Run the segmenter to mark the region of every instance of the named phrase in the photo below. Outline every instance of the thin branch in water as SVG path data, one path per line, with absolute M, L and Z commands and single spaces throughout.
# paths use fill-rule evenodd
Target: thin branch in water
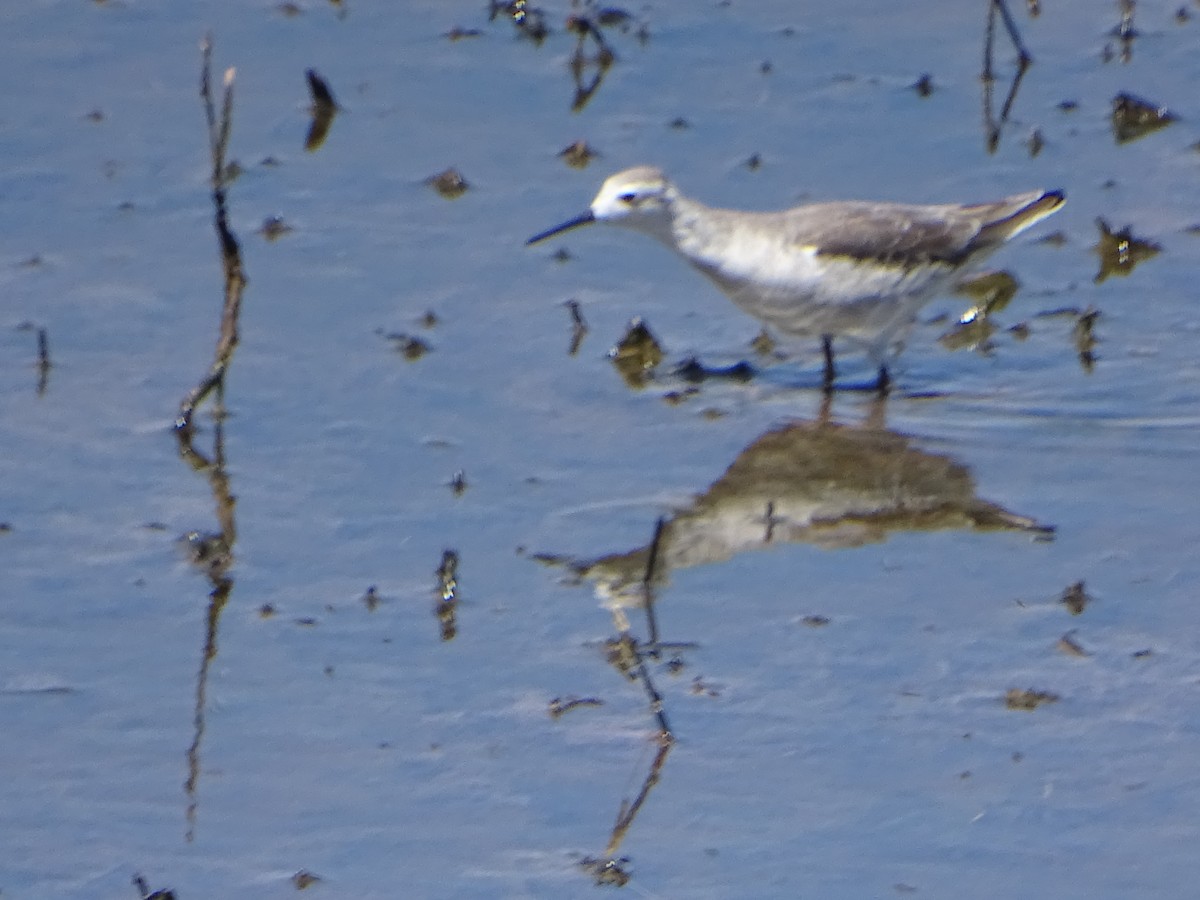
M 187 752 L 188 775 L 184 787 L 188 799 L 186 840 L 193 841 L 199 800 L 198 787 L 201 770 L 201 748 L 205 730 L 207 684 L 210 667 L 217 654 L 220 617 L 232 593 L 234 581 L 230 574 L 237 534 L 235 512 L 236 504 L 226 468 L 223 433 L 224 377 L 238 341 L 238 320 L 245 280 L 238 241 L 228 225 L 226 187 L 231 174 L 226 161 L 232 118 L 234 69 L 226 70 L 220 116 L 213 101 L 211 81 L 212 40 L 208 35 L 201 41 L 202 65 L 200 92 L 205 112 L 211 163 L 211 194 L 224 276 L 224 294 L 220 328 L 213 361 L 207 373 L 182 401 L 175 425 L 180 457 L 194 470 L 206 474 L 214 498 L 218 531 L 198 536 L 193 545 L 193 562 L 203 567 L 212 587 L 206 619 L 204 646 L 197 676 L 193 717 L 193 738 Z M 214 392 L 216 399 L 215 425 L 212 449 L 208 456 L 193 445 L 193 416 L 198 405 Z
M 242 298 L 246 281 L 243 270 L 239 243 L 228 224 L 226 187 L 228 179 L 226 156 L 231 132 L 235 69 L 227 68 L 224 78 L 224 90 L 219 118 L 213 100 L 211 84 L 211 38 L 207 36 L 201 43 L 202 67 L 200 91 L 206 115 L 212 169 L 210 174 L 214 209 L 214 225 L 220 245 L 225 282 L 224 301 L 219 335 L 213 361 L 208 372 L 182 401 L 175 425 L 181 444 L 190 444 L 195 410 L 214 390 L 223 386 L 224 377 L 238 343 L 238 322 Z

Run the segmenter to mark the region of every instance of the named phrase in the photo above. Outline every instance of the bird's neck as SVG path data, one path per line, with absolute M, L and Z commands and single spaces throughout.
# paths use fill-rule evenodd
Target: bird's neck
M 701 268 L 719 264 L 738 230 L 736 222 L 727 221 L 727 211 L 710 207 L 686 198 L 678 198 L 671 208 L 670 228 L 669 234 L 660 238 L 672 248 Z

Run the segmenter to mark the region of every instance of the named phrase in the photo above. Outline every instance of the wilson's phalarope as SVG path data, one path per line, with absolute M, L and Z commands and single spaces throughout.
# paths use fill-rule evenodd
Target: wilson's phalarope
M 613 174 L 603 184 L 587 212 L 527 240 L 530 245 L 572 228 L 595 222 L 613 223 L 656 237 L 706 275 L 740 308 L 790 338 L 821 338 L 824 355 L 824 388 L 832 391 L 835 374 L 833 344 L 835 337 L 865 348 L 878 370 L 878 390 L 885 393 L 891 383 L 887 364 L 902 350 L 904 339 L 922 306 L 966 271 L 1016 235 L 1057 210 L 1066 201 L 1061 191 L 1034 191 L 983 204 L 913 205 L 855 201 L 815 203 L 777 212 L 756 212 L 711 208 L 682 195 L 659 168 L 638 166 Z

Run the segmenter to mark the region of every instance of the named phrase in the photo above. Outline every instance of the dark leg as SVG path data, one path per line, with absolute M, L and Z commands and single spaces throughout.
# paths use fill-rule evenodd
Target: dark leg
M 823 389 L 827 394 L 833 391 L 836 374 L 834 360 L 834 354 L 831 336 L 827 335 L 822 337 L 822 346 L 824 357 Z
M 883 397 L 887 396 L 891 389 L 892 381 L 886 365 L 881 365 L 879 371 L 877 384 L 876 388 L 879 396 Z

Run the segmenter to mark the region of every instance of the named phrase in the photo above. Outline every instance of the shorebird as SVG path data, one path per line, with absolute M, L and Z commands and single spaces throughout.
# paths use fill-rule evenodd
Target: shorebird
M 863 201 L 819 202 L 773 213 L 712 208 L 683 195 L 660 169 L 641 165 L 614 174 L 605 181 L 586 212 L 528 239 L 527 246 L 593 221 L 618 225 L 654 236 L 704 274 L 741 309 L 789 339 L 820 339 L 824 357 L 823 389 L 832 392 L 835 379 L 834 340 L 841 340 L 864 349 L 878 370 L 877 391 L 887 393 L 891 383 L 889 366 L 899 353 L 921 307 L 1007 241 L 1060 208 L 1066 200 L 1062 191 L 1032 191 L 981 204 L 914 205 Z

